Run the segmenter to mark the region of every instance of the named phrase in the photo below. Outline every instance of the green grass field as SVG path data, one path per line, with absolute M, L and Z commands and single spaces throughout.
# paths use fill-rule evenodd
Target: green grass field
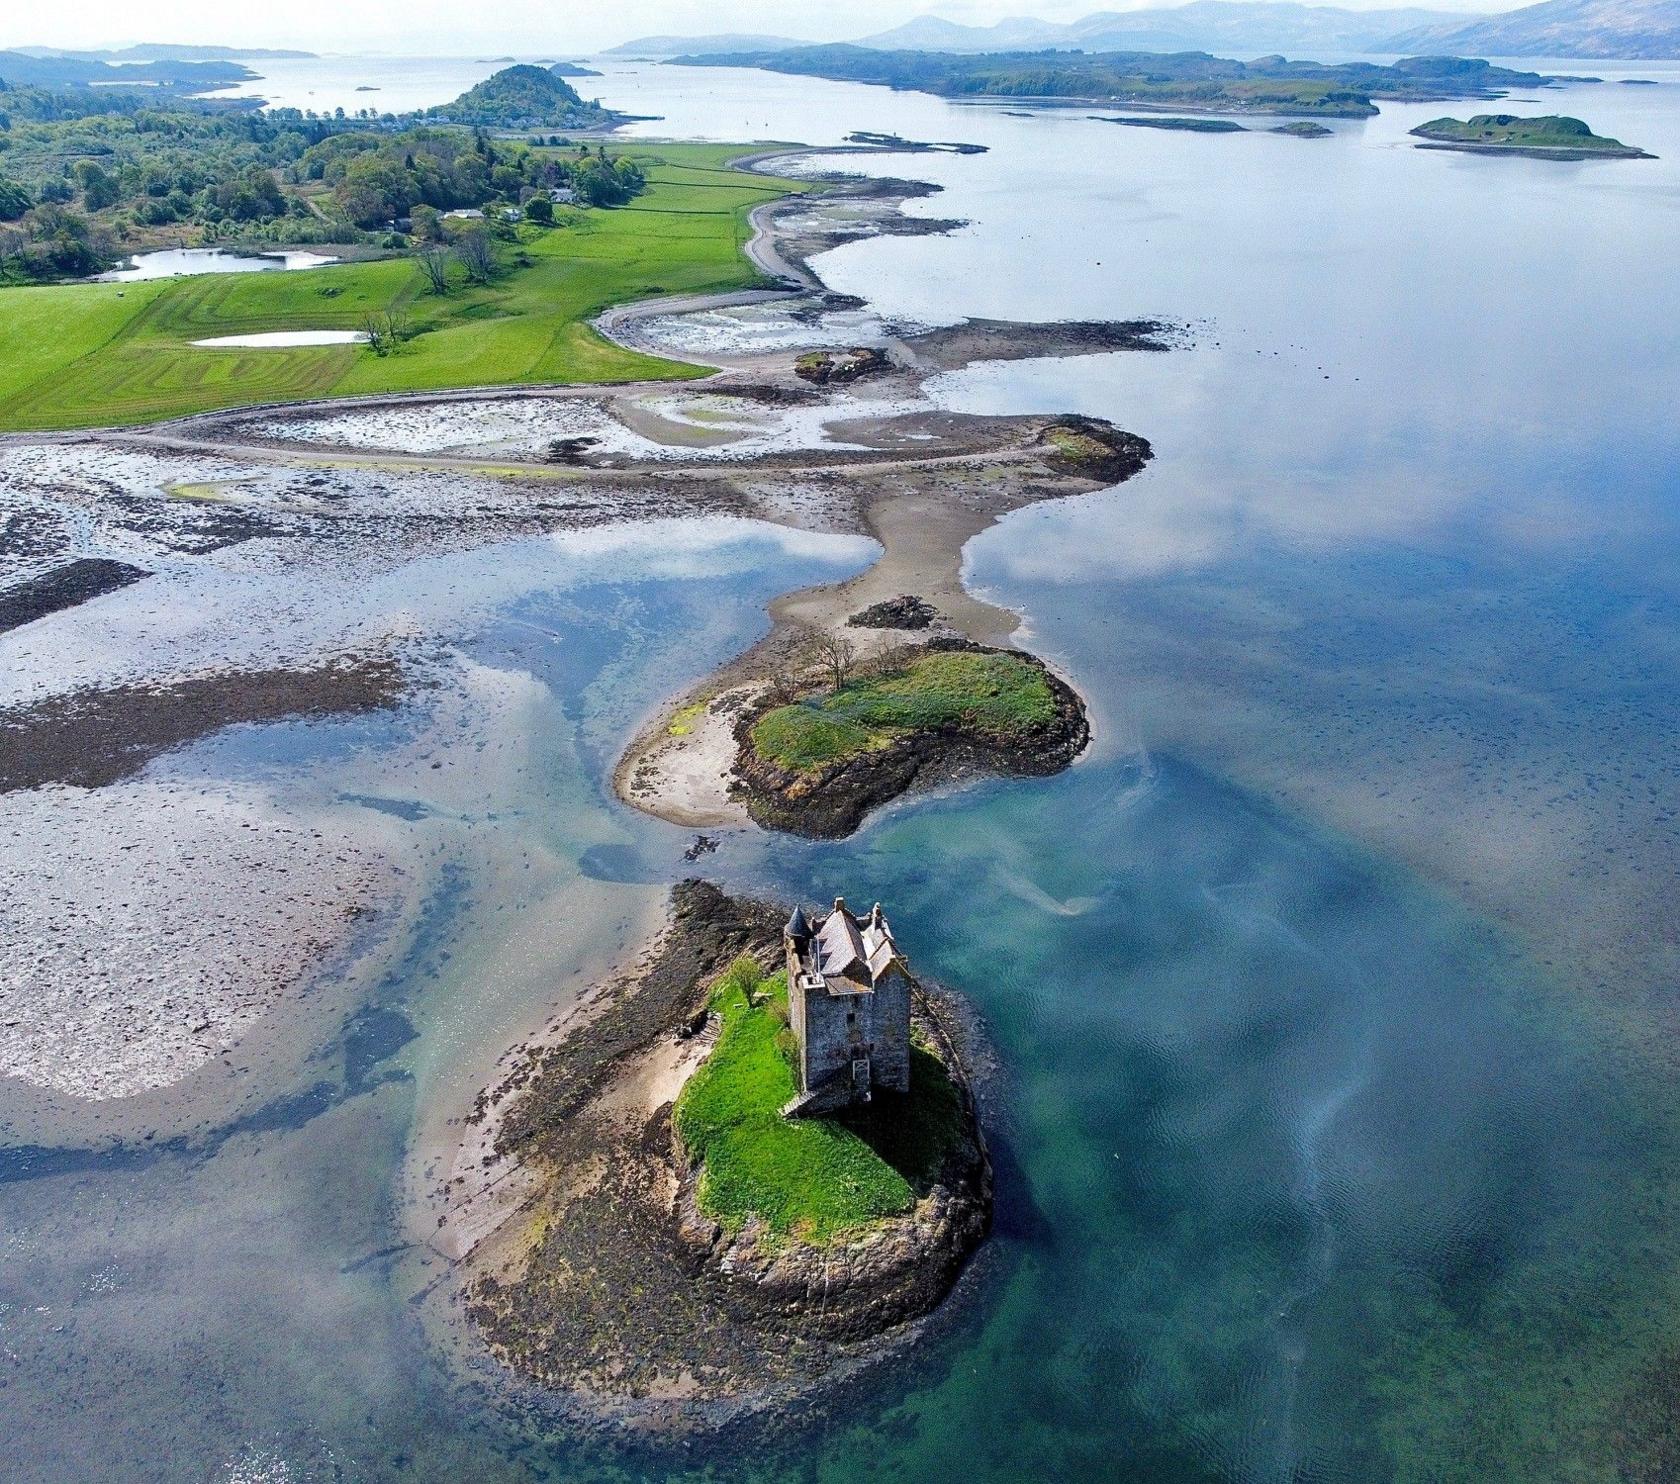
M 987 737 L 1006 737 L 1052 720 L 1056 701 L 1042 670 L 1017 655 L 937 651 L 919 656 L 900 673 L 850 682 L 838 691 L 769 710 L 754 726 L 751 741 L 761 755 L 793 770 L 818 768 L 884 745 L 908 731 L 955 727 Z
M 776 1234 L 821 1243 L 910 1208 L 961 1131 L 959 1098 L 937 1056 L 913 1046 L 911 1091 L 906 1098 L 881 1093 L 860 1116 L 847 1119 L 783 1119 L 779 1111 L 797 1088 L 788 1052 L 786 975 L 762 979 L 749 959 L 742 959 L 723 977 L 713 994 L 712 1007 L 723 1023 L 718 1043 L 677 1099 L 673 1119 L 687 1149 L 704 1164 L 698 1199 L 704 1212 L 733 1232 L 755 1214 Z
M 647 193 L 617 210 L 560 210 L 554 230 L 521 227 L 518 245 L 503 245 L 503 272 L 487 287 L 456 286 L 446 297 L 428 292 L 417 263 L 398 258 L 289 273 L 229 274 L 127 284 L 74 284 L 0 289 L 0 431 L 139 423 L 239 405 L 342 395 L 526 383 L 599 382 L 698 375 L 699 368 L 622 350 L 593 333 L 587 322 L 607 307 L 657 294 L 721 291 L 753 285 L 759 275 L 742 252 L 752 207 L 801 186 L 727 169 L 739 145 L 628 143 L 615 149 L 640 161 L 651 183 Z M 358 329 L 369 311 L 405 311 L 415 333 L 398 353 L 384 358 L 361 346 L 246 349 L 193 347 L 196 338 L 277 330 Z

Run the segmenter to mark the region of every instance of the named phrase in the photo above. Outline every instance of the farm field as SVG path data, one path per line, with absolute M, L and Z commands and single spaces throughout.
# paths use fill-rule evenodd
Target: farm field
M 659 294 L 719 291 L 750 286 L 758 274 L 742 251 L 752 207 L 802 186 L 728 169 L 741 147 L 715 144 L 627 144 L 614 150 L 642 164 L 650 188 L 625 207 L 607 210 L 559 209 L 554 229 L 521 226 L 517 244 L 500 244 L 501 272 L 487 285 L 456 284 L 445 297 L 430 292 L 415 260 L 395 258 L 294 272 L 211 275 L 145 282 L 54 285 L 0 289 L 0 431 L 16 431 L 134 424 L 234 406 L 345 395 L 496 385 L 593 382 L 695 376 L 701 368 L 623 350 L 594 333 L 587 322 L 610 305 Z M 367 314 L 389 310 L 407 315 L 413 334 L 397 353 L 382 357 L 360 345 L 214 349 L 191 344 L 215 336 L 287 330 L 360 329 Z

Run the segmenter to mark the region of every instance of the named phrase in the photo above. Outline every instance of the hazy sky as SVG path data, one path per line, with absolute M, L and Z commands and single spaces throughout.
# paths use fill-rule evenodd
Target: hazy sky
M 737 29 L 824 40 L 853 38 L 929 12 L 973 25 L 1021 14 L 1066 21 L 1094 11 L 1142 8 L 1125 0 L 1042 0 L 956 0 L 952 3 L 919 3 L 915 0 L 849 0 L 843 5 L 757 0 L 613 0 L 609 3 L 582 3 L 578 0 L 495 0 L 479 6 L 457 0 L 288 0 L 276 5 L 231 5 L 225 0 L 87 0 L 61 7 L 0 0 L 0 46 L 37 45 L 88 47 L 147 41 L 286 46 L 320 51 L 351 50 L 470 55 L 493 51 L 528 55 L 591 51 L 650 32 L 702 33 Z M 1387 8 L 1410 3 L 1433 9 L 1502 10 L 1522 0 L 1337 0 L 1349 8 Z

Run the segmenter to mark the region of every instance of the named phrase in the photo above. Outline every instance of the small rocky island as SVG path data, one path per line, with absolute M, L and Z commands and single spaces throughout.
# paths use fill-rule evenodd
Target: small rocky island
M 777 1408 L 899 1350 L 950 1291 L 991 1225 L 992 1173 L 960 1047 L 967 1038 L 955 1000 L 915 979 L 879 904 L 860 916 L 840 898 L 822 915 L 728 896 L 704 881 L 675 887 L 669 927 L 640 969 L 604 994 L 588 1022 L 525 1061 L 474 1112 L 498 1160 L 535 1178 L 530 1199 L 471 1254 L 464 1291 L 469 1315 L 500 1360 L 593 1420 L 658 1426 L 715 1425 L 773 1403 Z
M 1118 125 L 1178 132 L 1213 133 L 1246 132 L 1245 126 L 1229 119 L 1165 116 L 1127 116 L 1087 115 L 1090 120 Z
M 1083 751 L 1090 737 L 1085 709 L 1077 694 L 1036 657 L 1020 651 L 990 649 L 960 638 L 938 637 L 923 645 L 886 650 L 856 673 L 842 642 L 828 641 L 829 673 L 819 685 L 777 689 L 743 710 L 735 724 L 735 789 L 756 824 L 814 838 L 839 838 L 854 832 L 871 810 L 909 791 L 980 772 L 1036 777 L 1062 771 Z
M 1001 644 L 1018 624 L 1016 616 L 969 594 L 961 580 L 962 545 L 1006 511 L 1040 500 L 1117 485 L 1138 473 L 1152 456 L 1147 442 L 1099 420 L 1069 415 L 1030 424 L 1011 453 L 981 463 L 951 459 L 866 493 L 859 523 L 884 546 L 877 563 L 853 579 L 786 595 L 771 605 L 772 633 L 705 681 L 659 710 L 627 748 L 614 772 L 619 797 L 675 824 L 706 830 L 756 825 L 819 839 L 852 834 L 872 810 L 905 794 L 978 775 L 1039 776 L 1064 771 L 1082 754 L 1090 738 L 1085 708 L 1077 693 L 1034 656 Z M 975 346 L 991 341 L 996 328 L 981 321 L 961 328 Z M 1059 326 L 1060 344 L 1087 334 L 1087 326 Z M 1093 340 L 1107 343 L 1109 331 L 1093 325 Z
M 1527 157 L 1569 161 L 1593 159 L 1645 159 L 1656 158 L 1642 150 L 1593 133 L 1585 121 L 1567 116 L 1523 117 L 1505 114 L 1476 115 L 1466 122 L 1448 117 L 1439 118 L 1413 128 L 1410 133 L 1425 141 L 1417 147 L 1489 154 L 1515 154 Z
M 1272 134 L 1301 139 L 1314 139 L 1330 137 L 1334 131 L 1323 125 L 1310 120 L 1298 120 L 1271 128 L 1267 132 Z

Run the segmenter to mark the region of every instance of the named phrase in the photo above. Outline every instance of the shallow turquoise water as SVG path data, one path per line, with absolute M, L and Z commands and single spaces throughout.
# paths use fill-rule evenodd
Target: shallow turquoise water
M 787 894 L 884 900 L 916 967 L 964 990 L 987 1020 L 999 1057 L 1000 1234 L 969 1292 L 920 1355 L 791 1448 L 747 1439 L 735 1453 L 604 1460 L 495 1403 L 431 1349 L 410 1297 L 442 1269 L 401 1241 L 404 1165 L 427 1118 L 469 1100 L 488 1058 L 629 942 L 691 839 L 608 802 L 603 779 L 640 711 L 753 638 L 770 595 L 856 566 L 856 544 L 723 536 L 673 562 L 667 535 L 632 536 L 607 563 L 518 588 L 458 643 L 488 674 L 531 680 L 518 767 L 485 766 L 479 800 L 463 810 L 422 771 L 392 781 L 379 759 L 429 731 L 424 705 L 390 723 L 243 730 L 168 765 L 207 775 L 315 780 L 353 807 L 380 808 L 428 841 L 427 906 L 414 937 L 369 935 L 362 1007 L 319 1031 L 260 1111 L 110 1154 L 55 1148 L 4 1153 L 0 1413 L 22 1478 L 522 1479 L 714 1470 L 719 1476 L 1318 1480 L 1659 1478 L 1680 1273 L 1671 1238 L 1680 1127 L 1670 1084 L 1680 595 L 1672 246 L 1680 237 L 1680 120 L 1671 89 L 1575 90 L 1566 109 L 1665 156 L 1657 164 L 1576 168 L 1410 154 L 1404 109 L 1315 145 L 976 117 L 927 99 L 705 75 L 713 132 L 813 135 L 862 126 L 992 142 L 992 156 L 931 160 L 969 233 L 844 250 L 832 276 L 895 312 L 1208 317 L 1179 354 L 992 368 L 948 379 L 940 396 L 976 412 L 1068 407 L 1112 417 L 1156 443 L 1157 463 L 1123 490 L 1021 513 L 972 544 L 970 580 L 1027 615 L 1027 636 L 1091 697 L 1098 747 L 1074 772 L 899 807 L 843 845 L 736 838 L 703 864 L 718 879 Z M 691 80 L 666 73 L 677 120 Z

